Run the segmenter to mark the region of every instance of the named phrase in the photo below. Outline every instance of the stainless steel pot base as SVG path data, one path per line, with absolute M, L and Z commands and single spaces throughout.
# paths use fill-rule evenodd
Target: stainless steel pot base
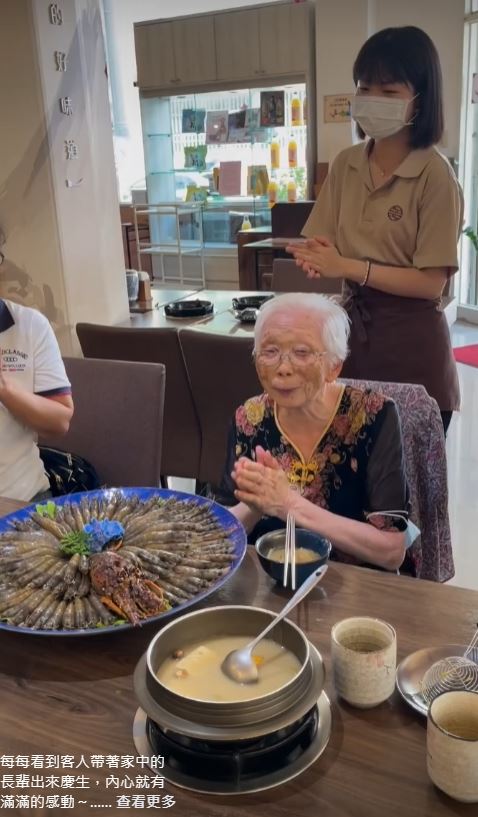
M 289 763 L 282 768 L 251 775 L 237 781 L 204 779 L 188 773 L 165 763 L 164 769 L 159 769 L 151 763 L 150 767 L 154 773 L 164 776 L 165 780 L 175 786 L 200 793 L 222 795 L 237 795 L 258 792 L 273 788 L 289 781 L 298 776 L 316 761 L 326 748 L 330 737 L 332 720 L 330 702 L 326 694 L 322 692 L 313 713 L 318 725 L 315 734 L 308 745 L 303 751 L 294 753 Z M 154 757 L 150 740 L 148 718 L 145 712 L 139 707 L 134 718 L 133 737 L 138 754 L 150 758 Z M 190 763 L 194 769 L 194 759 Z

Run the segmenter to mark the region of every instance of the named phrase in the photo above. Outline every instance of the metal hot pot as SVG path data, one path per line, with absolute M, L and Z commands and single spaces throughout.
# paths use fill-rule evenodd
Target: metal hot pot
M 268 636 L 296 654 L 301 664 L 299 672 L 288 682 L 273 692 L 248 701 L 222 702 L 192 700 L 169 690 L 156 678 L 156 671 L 165 659 L 177 649 L 185 645 L 221 635 L 241 635 L 253 637 L 270 622 L 274 614 L 265 609 L 242 606 L 223 606 L 194 611 L 174 620 L 160 631 L 153 639 L 135 671 L 135 691 L 141 706 L 147 715 L 162 726 L 196 738 L 215 740 L 239 740 L 257 736 L 286 726 L 298 720 L 315 705 L 322 692 L 325 678 L 321 656 L 298 627 L 287 619 L 279 623 Z
M 175 785 L 208 794 L 240 794 L 269 789 L 295 777 L 313 764 L 326 747 L 331 731 L 330 702 L 323 691 L 324 669 L 320 654 L 296 625 L 285 619 L 268 635 L 294 653 L 300 661 L 300 669 L 290 681 L 272 692 L 250 701 L 221 702 L 192 700 L 169 690 L 155 677 L 160 664 L 177 649 L 221 635 L 241 635 L 253 637 L 270 622 L 273 613 L 265 609 L 241 606 L 225 606 L 194 611 L 171 622 L 155 636 L 135 669 L 134 686 L 140 706 L 134 722 L 134 742 L 139 753 L 150 757 L 152 770 L 158 757 L 164 759 L 164 778 Z

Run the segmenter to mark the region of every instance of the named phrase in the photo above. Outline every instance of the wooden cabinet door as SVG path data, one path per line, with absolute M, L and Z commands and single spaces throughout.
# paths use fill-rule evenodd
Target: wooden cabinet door
M 229 81 L 236 79 L 242 79 L 255 78 L 262 73 L 261 69 L 259 51 L 259 17 L 256 9 L 230 12 L 219 14 L 214 16 L 217 71 L 217 79 Z
M 290 4 L 263 7 L 258 9 L 259 23 L 259 35 L 261 68 L 264 73 L 270 75 L 303 73 L 307 70 L 308 64 L 310 35 L 309 28 L 309 7 L 308 3 Z
M 175 20 L 173 24 L 174 51 L 176 70 L 176 82 L 181 85 L 190 84 L 198 84 L 211 81 L 216 79 L 216 66 L 214 32 L 214 18 L 212 14 L 203 17 L 189 18 L 182 20 Z
M 174 86 L 176 79 L 176 71 L 173 46 L 172 24 L 168 22 L 161 22 L 135 26 L 135 41 L 137 68 L 137 83 L 140 88 L 154 88 Z

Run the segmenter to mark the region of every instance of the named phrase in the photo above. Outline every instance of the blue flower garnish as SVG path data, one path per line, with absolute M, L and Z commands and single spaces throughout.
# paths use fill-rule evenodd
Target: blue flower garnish
M 124 528 L 122 524 L 116 521 L 92 519 L 89 523 L 84 526 L 84 530 L 89 536 L 89 545 L 92 553 L 96 553 L 102 551 L 109 542 L 122 539 L 124 535 Z

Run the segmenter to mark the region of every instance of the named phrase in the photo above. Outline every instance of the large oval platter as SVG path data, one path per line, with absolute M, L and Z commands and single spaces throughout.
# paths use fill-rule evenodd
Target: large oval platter
M 210 579 L 206 587 L 198 587 L 198 591 L 185 600 L 174 603 L 171 609 L 144 618 L 142 623 L 147 624 L 165 621 L 198 603 L 210 595 L 227 582 L 239 567 L 246 551 L 247 539 L 244 528 L 227 509 L 210 500 L 200 496 L 172 490 L 148 488 L 111 488 L 56 497 L 52 500 L 60 509 L 64 504 L 79 505 L 82 500 L 89 503 L 96 500 L 106 502 L 119 493 L 123 502 L 128 503 L 138 497 L 139 503 L 151 502 L 156 496 L 161 501 L 169 500 L 192 505 L 208 514 L 208 521 L 227 538 L 228 561 L 223 573 L 216 578 Z M 116 633 L 132 629 L 134 625 L 130 622 L 93 625 L 81 628 L 37 629 L 32 626 L 20 625 L 4 620 L 0 611 L 0 630 L 4 630 L 40 636 L 58 636 L 62 637 L 103 635 L 107 633 Z M 4 533 L 14 531 L 14 523 L 25 523 L 36 510 L 36 505 L 31 505 L 4 517 L 0 517 L 0 544 Z M 6 573 L 2 569 L 2 556 L 0 552 L 0 577 Z M 23 583 L 17 582 L 16 587 L 26 587 Z M 161 578 L 155 580 L 161 587 Z M 128 527 L 125 522 L 125 537 Z M 185 541 L 189 539 L 188 535 L 184 534 Z M 121 555 L 121 546 L 116 552 Z

